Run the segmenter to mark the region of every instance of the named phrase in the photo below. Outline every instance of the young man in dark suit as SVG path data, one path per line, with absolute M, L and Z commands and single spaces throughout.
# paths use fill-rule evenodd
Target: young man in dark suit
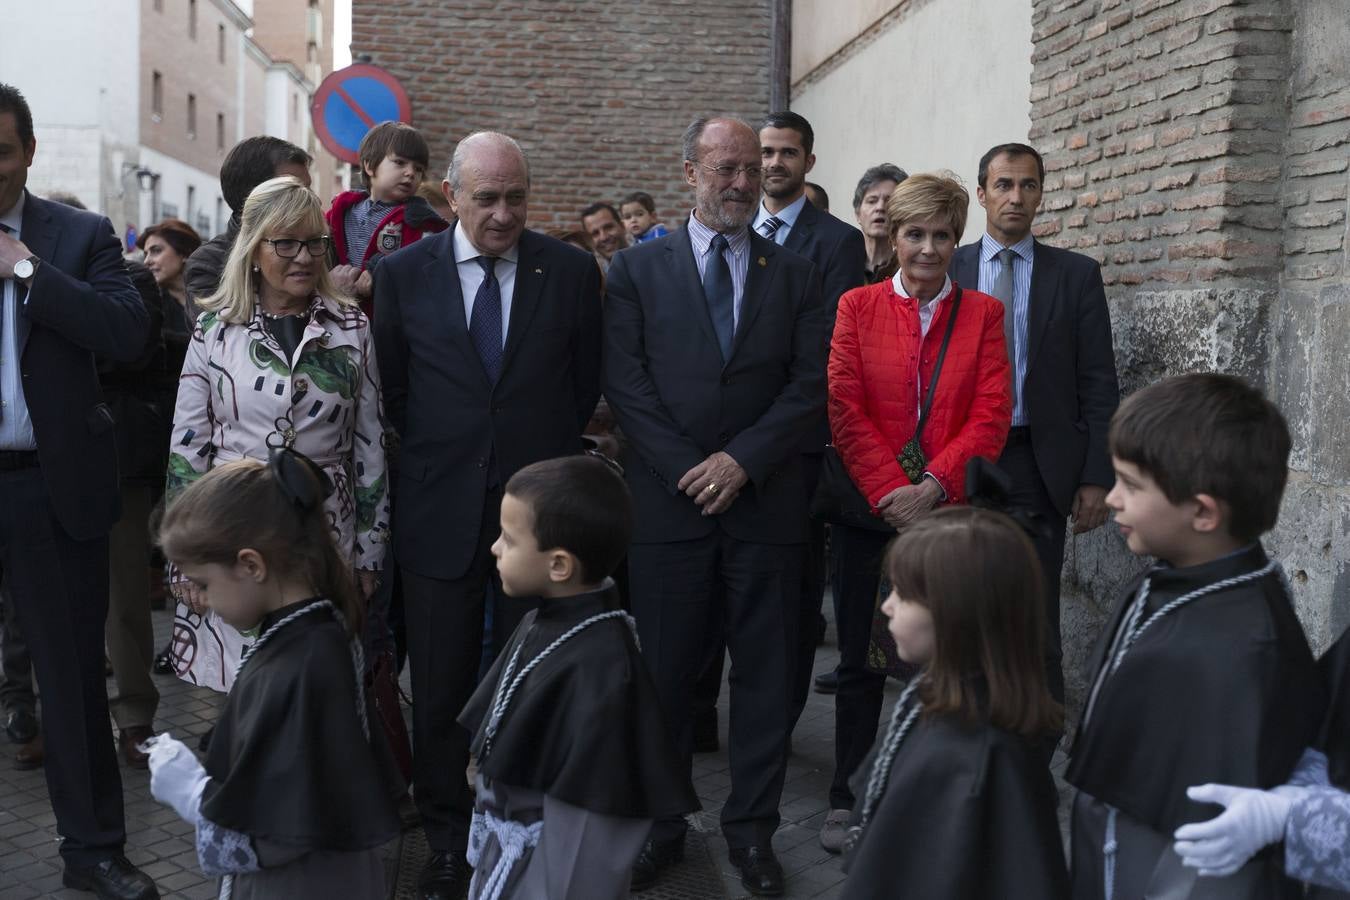
M 722 828 L 745 886 L 754 894 L 775 895 L 783 891 L 783 873 L 771 846 L 784 781 L 803 554 L 810 532 L 800 442 L 824 411 L 827 316 L 814 266 L 749 229 L 759 199 L 761 164 L 758 135 L 739 119 L 697 119 L 684 133 L 685 178 L 696 191 L 697 205 L 684 229 L 615 254 L 607 282 L 604 392 L 629 443 L 622 460 L 635 506 L 636 528 L 629 558 L 633 614 L 685 772 L 691 768 L 691 693 L 717 622 L 721 624 L 737 675 L 732 683 L 731 792 L 721 814 Z M 659 820 L 634 870 L 634 888 L 647 887 L 683 853 L 685 821 Z
M 375 278 L 374 333 L 387 414 L 400 439 L 394 488 L 393 546 L 402 571 L 414 707 L 414 792 L 433 854 L 418 887 L 422 898 L 455 898 L 469 882 L 465 854 L 473 802 L 465 778 L 470 734 L 455 721 L 477 685 L 487 591 L 493 598 L 493 646 L 500 650 L 531 603 L 504 595 L 490 549 L 499 534 L 499 513 L 505 482 L 523 465 L 582 451 L 581 435 L 598 401 L 600 376 L 600 274 L 592 258 L 583 251 L 525 228 L 530 183 L 528 163 L 516 142 L 504 134 L 480 131 L 458 143 L 443 189 L 458 218 L 455 226 L 388 255 Z
M 127 274 L 110 222 L 104 217 L 32 196 L 24 187 L 36 148 L 31 113 L 19 90 L 0 83 L 0 499 L 0 567 L 42 691 L 47 783 L 60 835 L 64 885 L 118 900 L 143 900 L 159 896 L 152 880 L 126 860 L 122 788 L 109 720 L 104 670 L 104 629 L 109 599 L 109 531 L 120 514 L 113 416 L 101 397 L 94 354 L 126 363 L 140 358 L 150 336 L 148 312 Z
M 1062 702 L 1064 694 L 1059 623 L 1059 589 L 1064 552 L 1065 520 L 1071 518 L 1075 535 L 1103 525 L 1108 515 L 1104 497 L 1115 479 L 1107 446 L 1107 430 L 1119 398 L 1110 320 L 1099 263 L 1087 256 L 1037 242 L 1030 233 L 1042 193 L 1044 166 L 1038 151 L 1024 144 L 1003 144 L 990 149 L 979 162 L 977 197 L 986 211 L 987 226 L 980 242 L 957 249 L 949 273 L 957 283 L 998 297 L 1005 305 L 1005 329 L 1013 370 L 1014 407 L 1011 433 L 998 464 L 1014 479 L 1014 503 L 1039 514 L 1048 526 L 1034 541 L 1046 579 L 1048 620 L 1047 665 L 1051 693 Z

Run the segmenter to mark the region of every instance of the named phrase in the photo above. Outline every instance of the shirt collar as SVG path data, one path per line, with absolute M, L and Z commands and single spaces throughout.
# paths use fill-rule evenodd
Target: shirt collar
M 13 233 L 18 234 L 21 230 L 23 214 L 27 194 L 26 190 L 21 191 L 18 199 L 7 213 L 0 217 L 0 223 L 10 228 Z
M 490 255 L 485 254 L 474 246 L 462 227 L 457 222 L 453 228 L 453 246 L 456 265 L 475 260 L 481 256 Z M 502 253 L 498 254 L 498 258 L 514 263 L 518 262 L 519 249 L 518 243 Z
M 695 250 L 700 257 L 706 255 L 712 240 L 718 232 L 701 223 L 692 209 L 688 221 L 688 231 Z M 749 247 L 749 228 L 742 228 L 732 233 L 724 234 L 734 256 L 741 256 Z
M 981 252 L 981 262 L 989 262 L 1005 247 L 987 232 L 982 235 Z M 1026 237 L 1008 248 L 1012 250 L 1021 258 L 1029 262 L 1033 261 L 1034 247 L 1034 237 L 1029 233 Z
M 762 198 L 753 225 L 757 231 L 761 223 L 767 220 L 771 215 L 775 215 L 783 223 L 783 227 L 792 228 L 800 214 L 807 200 L 804 192 L 797 200 L 777 213 L 770 213 L 765 206 Z
M 953 285 L 950 277 L 944 275 L 944 283 L 942 288 L 939 293 L 932 302 L 934 308 L 948 296 L 952 290 Z M 912 296 L 904 289 L 901 273 L 897 271 L 891 280 L 892 287 L 897 295 L 908 298 Z

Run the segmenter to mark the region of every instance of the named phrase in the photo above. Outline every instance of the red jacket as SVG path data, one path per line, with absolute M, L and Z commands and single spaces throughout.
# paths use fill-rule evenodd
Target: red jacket
M 926 392 L 950 315 L 951 295 L 941 299 L 926 337 L 922 335 L 916 300 L 899 297 L 888 280 L 846 292 L 840 299 L 828 367 L 828 407 L 832 439 L 850 476 L 873 507 L 892 490 L 911 483 L 895 457 L 915 432 L 921 403 L 920 385 Z M 927 469 L 946 491 L 948 503 L 963 503 L 966 462 L 977 456 L 996 461 L 1005 443 L 1011 420 L 1010 371 L 1003 330 L 1003 306 L 996 298 L 966 289 L 920 444 L 928 461 Z
M 347 191 L 336 196 L 325 216 L 332 236 L 333 244 L 339 264 L 368 268 L 373 257 L 386 255 L 421 238 L 424 234 L 442 231 L 449 225 L 436 214 L 425 200 L 415 196 L 392 209 L 381 221 L 373 232 L 368 246 L 358 256 L 347 245 L 345 230 L 345 214 L 353 206 L 368 196 L 366 191 Z

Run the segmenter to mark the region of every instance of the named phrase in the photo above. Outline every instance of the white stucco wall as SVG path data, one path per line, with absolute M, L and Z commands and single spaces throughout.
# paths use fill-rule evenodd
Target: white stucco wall
M 852 195 L 859 177 L 869 166 L 892 161 L 911 174 L 945 168 L 956 171 L 971 194 L 971 208 L 963 242 L 973 240 L 984 228 L 984 216 L 975 196 L 977 163 L 984 151 L 998 143 L 1026 140 L 1030 122 L 1031 32 L 1031 0 L 910 0 L 906 14 L 872 39 L 844 49 L 845 59 L 837 66 L 828 58 L 810 73 L 795 70 L 791 107 L 811 121 L 816 137 L 817 164 L 809 179 L 823 185 L 830 194 L 832 213 L 852 223 Z M 798 24 L 828 6 L 846 18 L 844 7 L 876 8 L 874 0 L 800 0 L 794 15 L 794 42 L 814 40 L 810 33 L 798 34 Z M 820 53 L 802 51 L 801 58 L 817 58 Z
M 149 148 L 143 148 L 141 152 L 143 164 L 161 175 L 155 200 L 161 205 L 155 219 L 144 223 L 149 224 L 169 216 L 164 204 L 172 206 L 173 217 L 187 221 L 206 239 L 224 229 L 225 222 L 217 220 L 217 199 L 220 195 L 219 173 L 199 170 Z M 193 204 L 190 214 L 187 206 L 189 185 L 193 188 Z M 199 215 L 205 215 L 210 222 L 204 227 L 199 220 Z

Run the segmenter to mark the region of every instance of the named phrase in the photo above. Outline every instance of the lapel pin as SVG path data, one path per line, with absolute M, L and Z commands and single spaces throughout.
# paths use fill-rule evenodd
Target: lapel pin
M 767 261 L 765 257 L 762 256 L 758 258 L 758 265 L 763 267 L 767 265 Z
M 542 268 L 540 268 L 536 267 L 534 270 L 535 274 L 543 274 L 543 272 Z

